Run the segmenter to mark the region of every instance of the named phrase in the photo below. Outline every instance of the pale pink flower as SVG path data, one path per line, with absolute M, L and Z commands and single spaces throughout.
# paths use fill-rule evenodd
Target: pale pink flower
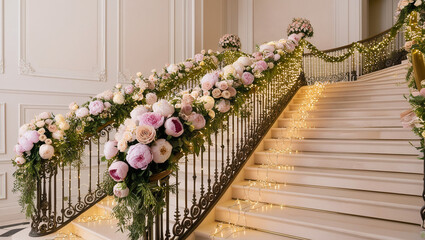
M 164 139 L 159 139 L 153 143 L 151 148 L 153 157 L 153 161 L 156 163 L 163 163 L 171 156 L 172 150 L 172 146 L 169 142 Z
M 126 178 L 129 168 L 127 164 L 125 162 L 121 161 L 114 161 L 110 166 L 108 169 L 109 174 L 113 180 L 118 182 L 122 181 Z
M 29 151 L 33 148 L 34 145 L 32 141 L 29 140 L 24 137 L 20 137 L 22 138 L 19 138 L 18 142 L 20 146 L 21 146 L 24 151 L 24 152 Z
M 156 101 L 157 103 L 157 95 L 154 93 L 148 93 L 146 96 L 146 103 L 149 105 L 153 105 Z
M 105 143 L 104 148 L 104 154 L 106 159 L 111 159 L 116 156 L 118 152 L 117 145 L 117 141 L 109 141 Z
M 141 105 L 139 105 L 130 112 L 131 119 L 135 120 L 140 116 L 143 114 L 148 112 L 149 111 L 145 106 Z
M 143 144 L 148 144 L 152 142 L 155 138 L 156 134 L 156 132 L 155 128 L 149 125 L 141 125 L 136 128 L 136 132 L 135 134 L 137 141 Z
M 149 164 L 152 160 L 152 154 L 150 148 L 146 145 L 139 143 L 134 145 L 130 146 L 127 154 L 126 159 L 128 163 L 132 168 L 137 169 L 145 170 Z
M 154 103 L 152 107 L 153 111 L 159 113 L 165 117 L 170 117 L 174 112 L 175 111 L 174 108 L 167 100 L 162 99 L 155 103 Z
M 45 159 L 49 159 L 53 157 L 54 153 L 54 147 L 52 145 L 44 144 L 40 146 L 39 150 L 39 154 L 41 158 Z
M 104 110 L 104 106 L 102 101 L 96 100 L 91 102 L 90 102 L 89 106 L 89 110 L 90 114 L 94 115 L 98 115 L 99 114 Z
M 171 117 L 166 120 L 164 124 L 165 128 L 165 132 L 166 134 L 174 137 L 178 137 L 182 135 L 184 131 L 183 125 L 177 117 Z
M 39 141 L 39 137 L 40 135 L 37 131 L 33 130 L 31 131 L 27 131 L 24 135 L 25 138 L 33 143 L 37 143 Z
M 214 98 L 220 98 L 221 96 L 221 90 L 217 88 L 215 88 L 214 90 L 213 88 L 212 95 Z
M 206 121 L 203 115 L 198 113 L 193 113 L 189 116 L 188 121 L 191 122 L 194 127 L 195 130 L 197 130 L 201 129 L 205 127 Z
M 21 165 L 25 163 L 26 162 L 25 158 L 24 158 L 20 156 L 16 157 L 18 158 L 14 158 L 16 159 L 14 160 L 16 164 Z
M 242 75 L 241 80 L 244 85 L 249 85 L 253 83 L 254 79 L 254 75 L 249 72 L 244 72 Z
M 153 127 L 156 129 L 157 129 L 163 125 L 164 121 L 164 116 L 163 116 L 159 113 L 152 112 L 148 112 L 143 114 L 138 117 L 139 123 L 139 125 L 148 125 Z
M 121 198 L 127 197 L 129 194 L 129 189 L 125 183 L 123 182 L 119 183 L 117 183 L 113 188 L 113 192 L 116 197 Z
M 218 111 L 224 113 L 229 111 L 231 106 L 230 103 L 230 102 L 231 101 L 222 99 L 217 103 L 216 107 Z
M 89 114 L 89 110 L 85 107 L 81 108 L 79 108 L 75 113 L 78 118 L 82 118 L 88 115 Z

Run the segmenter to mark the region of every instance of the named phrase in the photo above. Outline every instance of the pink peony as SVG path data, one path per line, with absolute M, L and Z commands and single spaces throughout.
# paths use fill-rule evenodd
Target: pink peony
M 252 55 L 256 61 L 262 60 L 262 53 L 260 52 L 256 52 L 252 54 Z
M 17 144 L 16 144 L 14 148 L 14 153 L 15 151 L 16 155 L 21 156 L 25 151 L 21 145 Z
M 40 146 L 39 150 L 39 154 L 41 157 L 41 158 L 45 159 L 49 159 L 53 157 L 54 153 L 54 149 L 52 145 L 44 144 Z
M 245 72 L 242 74 L 242 78 L 241 79 L 243 84 L 245 85 L 249 85 L 253 83 L 254 79 L 254 75 L 249 72 Z
M 78 118 L 82 118 L 88 115 L 89 114 L 89 110 L 85 107 L 81 108 L 79 108 L 75 113 Z
M 300 40 L 301 39 L 300 36 L 294 33 L 295 34 L 291 34 L 288 38 L 288 40 L 293 41 L 296 46 L 298 46 L 298 43 Z
M 189 61 L 185 62 L 184 61 L 184 65 L 186 69 L 191 69 L 193 67 L 193 63 Z
M 255 64 L 254 70 L 262 72 L 262 71 L 266 70 L 268 66 L 266 62 L 262 60 L 258 61 Z
M 104 148 L 104 154 L 106 159 L 111 159 L 116 156 L 118 152 L 117 145 L 117 141 L 109 141 L 105 143 Z
M 152 160 L 152 154 L 150 149 L 149 146 L 139 143 L 134 145 L 130 146 L 127 154 L 126 159 L 128 163 L 132 168 L 137 169 L 145 170 L 149 164 Z
M 113 192 L 116 197 L 121 198 L 127 197 L 129 193 L 129 189 L 125 183 L 117 183 L 113 188 Z
M 232 97 L 236 96 L 237 92 L 235 88 L 231 87 L 230 87 L 226 90 L 229 91 L 231 97 Z
M 96 100 L 91 102 L 90 101 L 89 108 L 89 113 L 93 115 L 97 115 L 101 113 L 104 109 L 104 106 L 102 101 Z
M 194 56 L 194 60 L 197 62 L 199 62 L 203 60 L 204 59 L 204 55 L 202 54 L 197 54 Z
M 119 181 L 123 181 L 126 177 L 129 169 L 128 165 L 125 162 L 121 161 L 114 161 L 110 166 L 108 169 L 109 173 L 109 174 L 113 180 L 119 182 Z
M 187 104 L 183 104 L 181 108 L 181 111 L 180 112 L 186 115 L 187 115 L 191 114 L 193 109 L 191 105 Z
M 195 130 L 197 130 L 201 129 L 205 127 L 206 121 L 203 115 L 202 114 L 194 113 L 190 115 L 188 121 L 191 122 L 194 127 Z
M 215 84 L 218 80 L 218 75 L 215 73 L 209 73 L 205 75 L 204 76 L 200 81 L 201 83 L 201 87 L 203 91 L 207 91 L 211 89 Z
M 148 125 L 153 127 L 156 129 L 157 129 L 163 125 L 164 121 L 164 116 L 163 116 L 159 113 L 152 112 L 148 112 L 143 114 L 138 117 L 139 123 L 139 125 Z
M 34 146 L 33 142 L 25 138 L 26 137 L 21 137 L 18 141 L 20 146 L 21 146 L 24 151 L 30 151 L 33 147 Z
M 140 116 L 143 114 L 148 112 L 149 110 L 145 107 L 141 105 L 139 105 L 130 112 L 131 119 L 135 120 Z
M 184 131 L 183 125 L 177 117 L 171 117 L 166 120 L 164 125 L 165 127 L 165 132 L 166 134 L 174 137 L 178 137 L 182 135 Z
M 220 113 L 221 112 L 224 113 L 229 111 L 231 106 L 230 103 L 230 101 L 222 99 L 217 103 L 216 107 Z
M 134 86 L 133 85 L 129 85 L 125 87 L 125 93 L 128 94 L 132 94 L 134 90 Z
M 25 138 L 33 143 L 37 143 L 39 141 L 39 137 L 40 135 L 37 131 L 33 130 L 31 131 L 29 131 L 24 134 L 24 136 Z
M 163 163 L 171 156 L 172 150 L 172 146 L 169 142 L 164 139 L 159 139 L 153 143 L 151 148 L 153 156 L 153 161 L 156 163 Z

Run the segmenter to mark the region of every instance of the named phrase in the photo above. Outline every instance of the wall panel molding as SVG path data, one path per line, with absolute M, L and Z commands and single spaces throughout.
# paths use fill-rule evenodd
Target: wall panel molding
M 7 199 L 7 173 L 5 172 L 0 172 L 0 200 L 3 199 Z
M 19 126 L 20 126 L 26 123 L 27 115 L 28 115 L 27 110 L 37 110 L 38 114 L 44 111 L 47 111 L 52 112 L 56 114 L 60 111 L 64 112 L 68 111 L 68 106 L 66 105 L 43 104 L 42 104 L 19 104 L 18 107 L 19 111 L 18 114 Z
M 0 102 L 0 154 L 6 154 L 6 110 L 5 112 L 6 107 L 6 103 L 2 102 Z
M 123 16 L 123 12 L 124 8 L 123 3 L 124 0 L 117 0 L 117 31 L 118 35 L 117 40 L 117 83 L 129 83 L 131 80 L 131 74 L 136 74 L 126 71 L 124 64 L 124 48 L 123 21 L 124 23 Z M 169 45 L 169 63 L 174 63 L 175 61 L 175 18 L 175 0 L 169 0 L 169 6 L 168 13 L 170 18 L 169 23 L 169 37 L 168 41 Z
M 31 58 L 28 47 L 28 42 L 31 41 L 28 37 L 27 31 L 28 31 L 27 21 L 29 8 L 28 7 L 27 0 L 20 0 L 19 31 L 19 59 L 18 63 L 19 73 L 23 75 L 49 77 L 81 80 L 94 81 L 106 81 L 106 0 L 97 0 L 97 12 L 98 18 L 96 31 L 98 36 L 96 49 L 98 65 L 96 69 L 91 69 L 90 71 L 78 70 L 77 69 L 71 70 L 65 66 L 61 69 L 44 68 L 39 68 L 35 67 L 36 64 L 31 63 L 29 59 Z

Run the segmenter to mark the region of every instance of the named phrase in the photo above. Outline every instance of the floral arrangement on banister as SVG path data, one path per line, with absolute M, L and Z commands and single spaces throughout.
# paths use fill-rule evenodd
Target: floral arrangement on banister
M 260 50 L 248 57 L 240 57 L 233 64 L 225 66 L 220 70 L 209 73 L 203 76 L 198 87 L 180 92 L 175 97 L 168 101 L 162 99 L 150 104 L 139 105 L 131 113 L 131 118 L 125 120 L 119 128 L 114 140 L 107 143 L 105 147 L 105 158 L 110 162 L 109 173 L 110 177 L 109 182 L 105 182 L 105 187 L 117 197 L 118 201 L 113 210 L 114 216 L 118 219 L 120 228 L 129 230 L 131 239 L 137 239 L 143 235 L 147 227 L 153 224 L 154 217 L 162 208 L 165 204 L 164 193 L 175 190 L 173 186 L 159 184 L 151 177 L 161 173 L 170 173 L 176 171 L 179 158 L 185 154 L 194 153 L 198 154 L 211 134 L 217 131 L 230 112 L 237 112 L 252 91 L 262 86 L 269 80 L 276 65 L 285 61 L 300 61 L 302 52 L 300 47 L 296 54 L 292 53 L 302 38 L 295 34 L 290 36 L 288 41 L 283 39 L 261 45 Z M 299 75 L 301 65 L 294 69 Z
M 288 26 L 287 31 L 288 36 L 289 36 L 293 34 L 303 34 L 303 36 L 308 37 L 312 37 L 314 33 L 313 28 L 309 20 L 304 18 L 293 18 L 292 23 Z
M 124 87 L 118 83 L 113 89 L 105 91 L 97 95 L 87 102 L 80 105 L 74 102 L 69 105 L 69 111 L 66 116 L 45 112 L 38 115 L 29 123 L 23 125 L 19 130 L 19 137 L 18 144 L 13 148 L 17 156 L 11 161 L 17 168 L 14 174 L 15 179 L 13 191 L 20 192 L 19 202 L 28 218 L 34 213 L 34 203 L 37 181 L 40 177 L 40 170 L 42 162 L 54 166 L 72 165 L 75 167 L 81 164 L 81 155 L 85 147 L 84 140 L 89 137 L 98 135 L 100 130 L 109 125 L 117 127 L 127 118 L 135 107 L 141 104 L 153 104 L 159 98 L 163 98 L 173 90 L 192 79 L 200 78 L 206 73 L 217 68 L 225 56 L 216 52 L 203 50 L 192 58 L 178 64 L 166 65 L 160 73 L 154 70 L 148 78 L 143 77 L 141 73 L 137 73 L 137 78 L 130 84 Z

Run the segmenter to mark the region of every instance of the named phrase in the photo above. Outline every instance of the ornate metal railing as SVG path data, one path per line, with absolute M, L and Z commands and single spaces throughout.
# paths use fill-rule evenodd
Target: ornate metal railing
M 336 59 L 324 58 L 315 53 L 305 53 L 303 59 L 303 68 L 308 85 L 312 84 L 317 81 L 339 82 L 340 81 L 353 81 L 357 80 L 357 77 L 366 74 L 399 64 L 406 58 L 407 53 L 403 48 L 405 41 L 403 31 L 398 31 L 395 37 L 388 42 L 384 48 L 371 52 L 364 52 L 354 51 L 356 48 L 355 44 L 362 44 L 365 48 L 369 48 L 377 45 L 377 44 L 387 40 L 390 33 L 391 29 L 388 30 L 366 39 L 347 45 L 332 49 L 321 51 L 321 53 L 337 58 L 341 56 L 347 55 L 348 57 L 341 61 L 334 61 Z

